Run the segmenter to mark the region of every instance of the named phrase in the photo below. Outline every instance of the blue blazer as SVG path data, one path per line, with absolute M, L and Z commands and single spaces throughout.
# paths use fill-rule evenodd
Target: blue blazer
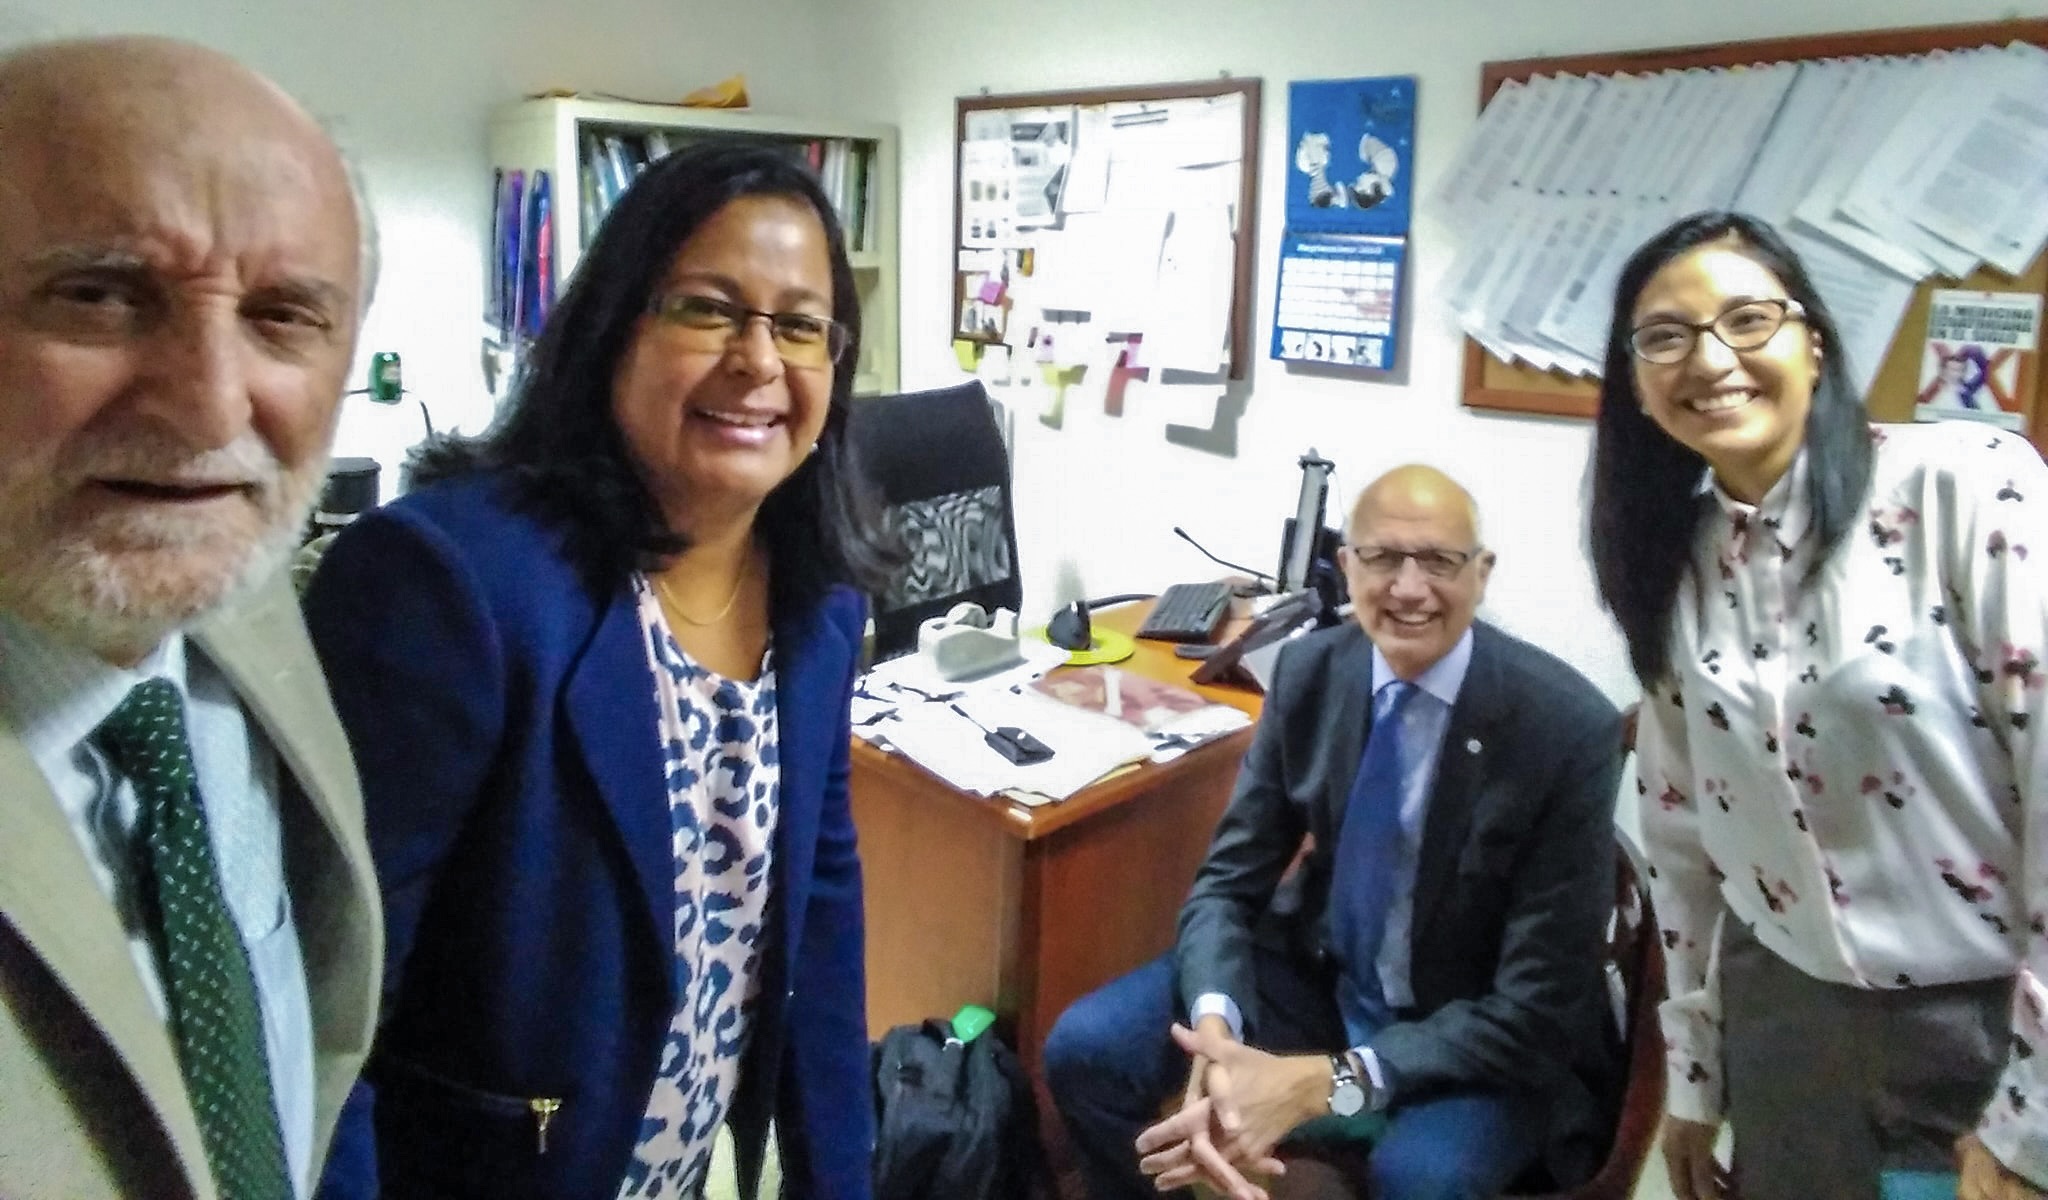
M 562 551 L 567 532 L 511 508 L 504 479 L 486 474 L 430 488 L 356 520 L 331 546 L 306 598 L 309 625 L 363 778 L 370 843 L 383 890 L 388 934 L 383 1016 L 370 1064 L 341 1121 L 320 1194 L 326 1200 L 374 1196 L 613 1198 L 624 1180 L 676 1006 L 671 825 L 652 680 L 631 587 L 594 595 Z M 811 608 L 774 614 L 781 776 L 767 942 L 748 1049 L 730 1113 L 745 1195 L 757 1188 L 770 1116 L 793 1195 L 867 1200 L 873 1137 L 864 995 L 861 882 L 848 799 L 849 706 L 866 606 L 853 590 L 837 587 Z

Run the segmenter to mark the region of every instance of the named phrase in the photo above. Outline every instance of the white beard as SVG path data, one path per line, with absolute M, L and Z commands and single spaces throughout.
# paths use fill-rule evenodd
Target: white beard
M 260 583 L 279 570 L 296 542 L 327 468 L 325 456 L 290 472 L 252 431 L 222 449 L 195 453 L 175 439 L 150 430 L 84 439 L 62 451 L 54 469 L 23 468 L 0 479 L 0 610 L 114 662 L 138 660 L 175 631 Z M 249 483 L 248 499 L 228 502 L 228 517 L 138 506 L 131 510 L 67 512 L 96 477 L 171 480 L 232 479 Z

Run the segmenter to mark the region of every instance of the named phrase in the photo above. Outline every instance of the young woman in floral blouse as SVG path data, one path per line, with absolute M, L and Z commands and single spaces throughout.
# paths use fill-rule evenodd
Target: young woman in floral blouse
M 1874 1199 L 1885 1170 L 1957 1170 L 1962 1200 L 2033 1200 L 2048 1181 L 2048 853 L 2048 745 L 2042 741 L 2048 600 L 2048 472 L 2027 442 L 1980 424 L 1869 427 L 1827 311 L 1792 250 L 1766 225 L 1739 215 L 1708 212 L 1677 223 L 1639 250 L 1621 274 L 1599 417 L 1591 527 L 1598 580 L 1643 683 L 1638 791 L 1669 962 L 1671 997 L 1663 1012 L 1671 1072 L 1666 1157 L 1681 1200 Z M 1719 1167 L 1712 1146 L 1724 1116 L 1735 1129 L 1735 1172 Z

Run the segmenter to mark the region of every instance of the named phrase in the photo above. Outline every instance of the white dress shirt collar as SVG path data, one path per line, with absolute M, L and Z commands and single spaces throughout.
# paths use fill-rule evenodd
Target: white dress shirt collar
M 1412 682 L 1438 700 L 1447 708 L 1454 707 L 1471 662 L 1474 642 L 1474 631 L 1469 627 L 1448 652 Z M 1372 693 L 1375 697 L 1385 685 L 1399 677 L 1376 644 L 1372 651 Z

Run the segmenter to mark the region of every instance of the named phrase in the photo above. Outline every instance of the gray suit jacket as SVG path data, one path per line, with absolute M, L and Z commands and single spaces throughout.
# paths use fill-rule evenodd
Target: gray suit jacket
M 1621 1072 L 1604 983 L 1604 930 L 1615 899 L 1613 810 L 1623 751 L 1618 711 L 1583 676 L 1556 658 L 1483 623 L 1476 623 L 1473 657 L 1447 730 L 1424 824 L 1411 931 L 1411 977 L 1416 1003 L 1371 1042 L 1389 1077 L 1394 1105 L 1453 1089 L 1539 1089 L 1552 1100 L 1551 1167 L 1559 1175 L 1580 1174 L 1605 1148 Z M 1371 643 L 1349 623 L 1299 639 L 1282 651 L 1251 750 L 1180 920 L 1176 965 L 1184 1003 L 1206 992 L 1225 992 L 1243 1007 L 1247 1042 L 1259 1042 L 1254 942 L 1284 947 L 1310 976 L 1336 980 L 1326 910 L 1338 831 L 1370 724 Z M 1315 847 L 1284 887 L 1278 887 L 1306 833 Z
M 215 1198 L 197 1124 L 183 1084 L 173 1040 L 147 997 L 114 906 L 97 883 L 66 818 L 14 729 L 0 724 L 0 1197 L 104 1200 L 134 1196 Z M 281 578 L 202 621 L 191 634 L 227 677 L 279 753 L 288 882 L 308 974 L 315 1044 L 315 1177 L 334 1123 L 371 1043 L 383 954 L 376 884 L 364 840 L 361 798 L 350 754 L 299 616 L 296 598 Z

